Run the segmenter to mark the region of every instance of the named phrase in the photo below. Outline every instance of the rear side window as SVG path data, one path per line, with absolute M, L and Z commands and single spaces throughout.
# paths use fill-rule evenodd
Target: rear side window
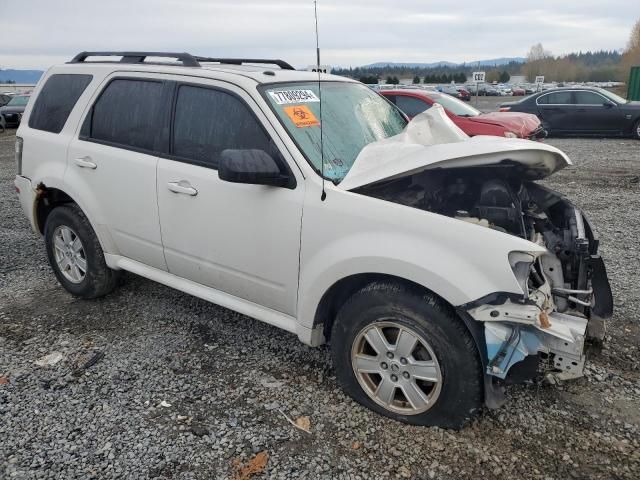
M 233 95 L 220 90 L 184 85 L 179 87 L 175 111 L 173 134 L 173 155 L 203 166 L 217 168 L 221 152 L 226 149 L 255 149 L 264 150 L 275 158 L 277 153 L 270 139 L 244 102 Z
M 54 74 L 48 78 L 36 100 L 29 119 L 29 128 L 40 130 L 58 134 L 63 128 L 68 118 L 77 101 L 93 78 L 92 75 L 70 74 Z
M 430 105 L 423 101 L 419 99 L 412 97 L 399 95 L 395 97 L 395 103 L 407 116 L 414 117 L 430 108 Z
M 563 105 L 572 103 L 572 96 L 573 92 L 569 91 L 563 92 L 556 92 L 544 95 L 538 98 L 537 103 L 542 104 Z
M 117 79 L 109 83 L 96 102 L 83 127 L 82 135 L 91 139 L 136 149 L 153 150 L 156 136 L 161 127 L 164 101 L 163 94 L 163 83 L 158 81 L 121 79 Z

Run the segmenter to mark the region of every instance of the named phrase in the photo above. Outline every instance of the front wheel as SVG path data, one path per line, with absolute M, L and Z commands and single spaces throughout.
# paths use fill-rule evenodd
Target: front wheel
M 466 327 L 450 308 L 433 295 L 392 284 L 374 283 L 354 294 L 339 311 L 331 336 L 333 361 L 338 380 L 347 393 L 364 406 L 394 419 L 411 424 L 435 426 L 446 428 L 460 428 L 475 415 L 482 405 L 482 373 L 476 347 Z
M 640 120 L 638 120 L 635 124 L 633 128 L 632 134 L 635 139 L 640 140 Z
M 45 226 L 45 241 L 48 258 L 51 266 L 58 280 L 65 289 L 74 295 L 83 298 L 95 298 L 108 294 L 116 285 L 119 272 L 109 268 L 106 264 L 103 251 L 96 235 L 88 220 L 80 208 L 74 204 L 67 204 L 55 208 L 47 218 Z

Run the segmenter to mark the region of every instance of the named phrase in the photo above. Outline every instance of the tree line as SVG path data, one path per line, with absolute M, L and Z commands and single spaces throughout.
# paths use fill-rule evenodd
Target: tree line
M 341 68 L 332 69 L 332 73 L 360 80 L 364 83 L 384 83 L 393 84 L 401 78 L 412 78 L 414 83 L 442 84 L 451 82 L 464 83 L 473 71 L 481 70 L 486 72 L 486 81 L 507 83 L 512 75 L 523 75 L 532 83 L 537 75 L 544 75 L 546 81 L 570 82 L 609 81 L 627 81 L 630 64 L 640 65 L 640 53 L 633 54 L 634 51 L 630 44 L 626 53 L 603 50 L 572 53 L 567 55 L 555 56 L 540 44 L 535 45 L 530 49 L 525 62 L 511 62 L 505 65 L 481 66 L 470 64 L 463 64 L 455 66 L 447 65 L 432 67 L 388 66 Z M 636 43 L 640 46 L 640 32 Z
M 413 77 L 412 84 L 418 84 L 422 83 L 427 84 L 465 83 L 467 79 L 467 74 L 460 72 L 459 73 L 445 74 L 428 74 L 423 77 L 416 75 Z M 494 79 L 492 75 L 487 81 L 491 82 L 496 81 L 503 83 L 509 82 L 510 76 L 507 71 L 497 72 Z M 376 75 L 364 75 L 356 78 L 361 82 L 367 84 L 378 84 L 381 79 Z M 399 77 L 395 75 L 388 75 L 384 82 L 385 84 L 396 85 L 400 83 Z
M 622 54 L 616 51 L 579 52 L 566 55 L 555 56 L 539 43 L 531 47 L 527 55 L 527 60 L 522 67 L 522 73 L 529 81 L 533 81 L 537 75 L 543 75 L 547 81 L 570 82 L 587 82 L 626 81 L 626 76 L 624 70 L 621 66 Z

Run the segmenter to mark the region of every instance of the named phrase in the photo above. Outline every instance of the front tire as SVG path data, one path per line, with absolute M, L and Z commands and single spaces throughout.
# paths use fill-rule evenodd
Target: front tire
M 50 264 L 58 280 L 65 289 L 74 296 L 87 299 L 96 298 L 110 293 L 116 286 L 119 272 L 111 269 L 106 265 L 104 254 L 97 237 L 87 218 L 79 207 L 74 204 L 65 204 L 54 209 L 47 218 L 44 231 L 46 250 Z
M 640 140 L 640 120 L 638 120 L 633 127 L 633 131 L 632 132 L 633 136 L 636 140 Z
M 476 415 L 482 404 L 482 371 L 476 347 L 467 329 L 451 308 L 431 294 L 389 283 L 374 283 L 354 294 L 340 310 L 334 323 L 331 336 L 333 361 L 338 381 L 346 392 L 359 403 L 379 413 L 405 423 L 446 428 L 460 428 Z

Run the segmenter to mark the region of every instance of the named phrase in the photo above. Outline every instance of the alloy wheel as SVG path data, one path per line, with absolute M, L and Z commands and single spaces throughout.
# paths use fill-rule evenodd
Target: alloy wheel
M 425 338 L 407 326 L 393 321 L 381 321 L 369 325 L 360 331 L 353 343 L 351 354 L 352 368 L 361 387 L 373 401 L 392 412 L 404 415 L 415 415 L 425 412 L 436 403 L 442 387 L 442 372 L 434 351 Z
M 87 263 L 85 251 L 81 241 L 77 234 L 69 227 L 63 225 L 57 227 L 54 231 L 53 237 L 54 253 L 56 262 L 59 269 L 63 276 L 69 281 L 76 284 L 81 283 L 85 278 L 87 271 Z

